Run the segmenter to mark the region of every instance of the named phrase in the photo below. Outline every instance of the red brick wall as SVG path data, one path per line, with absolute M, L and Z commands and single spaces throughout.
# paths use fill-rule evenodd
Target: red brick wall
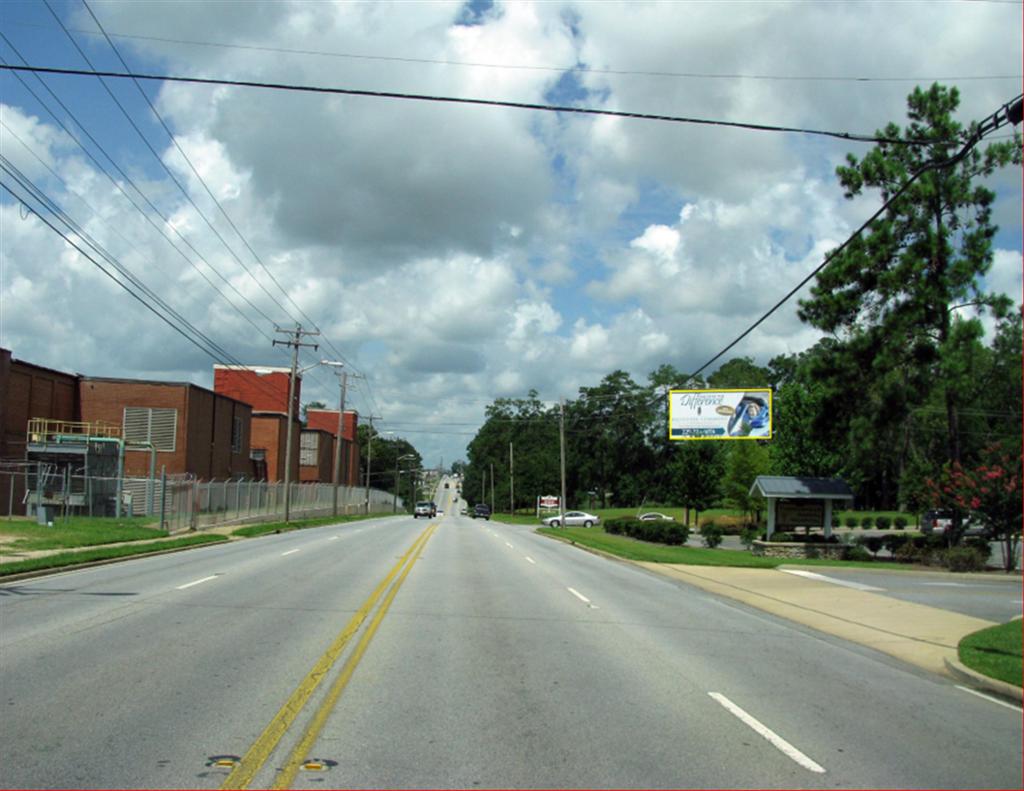
M 90 422 L 100 420 L 123 427 L 124 409 L 128 407 L 173 408 L 178 411 L 174 451 L 158 451 L 156 461 L 157 474 L 164 465 L 168 474 L 179 474 L 190 472 L 199 476 L 200 472 L 189 467 L 189 415 L 187 407 L 187 385 L 83 378 L 79 384 L 79 389 L 82 420 Z M 146 451 L 128 451 L 125 455 L 125 476 L 149 476 L 150 453 Z
M 197 386 L 188 384 L 95 379 L 83 378 L 79 386 L 82 421 L 102 420 L 123 427 L 124 407 L 175 408 L 178 412 L 174 451 L 158 451 L 156 455 L 157 474 L 165 465 L 167 474 L 189 473 L 203 480 L 219 480 L 251 474 L 252 466 L 249 457 L 249 442 L 251 407 Z M 151 456 L 149 451 L 129 451 L 125 455 L 125 476 L 148 476 Z M 238 453 L 231 452 L 232 419 L 236 414 L 242 418 L 242 447 Z
M 0 425 L 2 432 L 0 458 L 24 458 L 25 439 L 28 421 L 32 418 L 47 418 L 71 421 L 79 420 L 77 397 L 78 376 L 48 369 L 12 358 L 8 350 L 0 349 Z
M 288 413 L 289 371 L 255 367 L 251 369 L 238 369 L 222 366 L 214 366 L 214 391 L 249 404 L 257 411 Z M 300 416 L 299 404 L 301 399 L 301 375 L 296 380 L 293 416 Z

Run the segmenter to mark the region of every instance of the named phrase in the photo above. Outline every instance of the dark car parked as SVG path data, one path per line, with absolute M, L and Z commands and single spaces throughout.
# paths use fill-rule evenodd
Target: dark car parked
M 489 520 L 491 516 L 491 509 L 489 505 L 481 503 L 474 506 L 472 518 L 481 518 Z

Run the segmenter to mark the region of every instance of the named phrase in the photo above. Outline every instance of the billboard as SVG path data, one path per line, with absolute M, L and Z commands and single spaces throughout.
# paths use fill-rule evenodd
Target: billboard
M 770 439 L 772 435 L 772 412 L 771 389 L 745 389 L 707 390 L 670 390 L 669 395 L 669 440 L 705 440 Z

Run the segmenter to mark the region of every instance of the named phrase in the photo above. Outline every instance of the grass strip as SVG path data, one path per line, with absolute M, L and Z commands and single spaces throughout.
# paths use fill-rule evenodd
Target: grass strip
M 142 541 L 165 537 L 166 533 L 153 525 L 153 517 L 123 518 L 73 517 L 68 519 L 58 519 L 53 526 L 41 525 L 25 520 L 0 523 L 0 536 L 16 539 L 9 544 L 12 549 L 28 551 L 56 549 L 98 545 L 131 541 Z
M 250 538 L 273 533 L 278 533 L 325 525 L 338 524 L 363 520 L 373 518 L 379 518 L 382 514 L 358 515 L 344 515 L 312 518 L 308 519 L 276 522 L 250 525 L 236 529 L 232 532 L 233 536 Z
M 1024 686 L 1022 659 L 1022 622 L 1018 619 L 1007 623 L 987 628 L 964 637 L 960 642 L 958 648 L 959 659 L 966 666 L 984 675 L 1019 687 Z
M 714 549 L 684 546 L 673 546 L 641 541 L 629 537 L 607 534 L 602 527 L 583 528 L 579 527 L 557 528 L 541 527 L 537 532 L 607 552 L 626 559 L 660 563 L 673 563 L 689 565 L 758 568 L 773 568 L 784 565 L 839 567 L 910 571 L 935 570 L 924 567 L 880 561 L 847 561 L 827 559 L 775 558 L 756 556 L 746 550 Z
M 0 564 L 0 577 L 18 573 L 62 567 L 95 561 L 140 555 L 197 545 L 223 542 L 228 540 L 226 536 L 215 534 L 202 534 L 144 544 L 105 547 L 77 552 L 66 552 L 53 555 Z

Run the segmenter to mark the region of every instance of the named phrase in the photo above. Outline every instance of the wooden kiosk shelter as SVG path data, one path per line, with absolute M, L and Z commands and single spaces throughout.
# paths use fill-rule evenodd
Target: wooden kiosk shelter
M 770 540 L 777 528 L 782 532 L 796 527 L 813 528 L 822 527 L 826 538 L 831 537 L 833 503 L 853 501 L 853 492 L 842 479 L 834 478 L 771 476 L 757 476 L 750 490 L 750 494 L 761 494 L 767 500 L 767 539 Z

